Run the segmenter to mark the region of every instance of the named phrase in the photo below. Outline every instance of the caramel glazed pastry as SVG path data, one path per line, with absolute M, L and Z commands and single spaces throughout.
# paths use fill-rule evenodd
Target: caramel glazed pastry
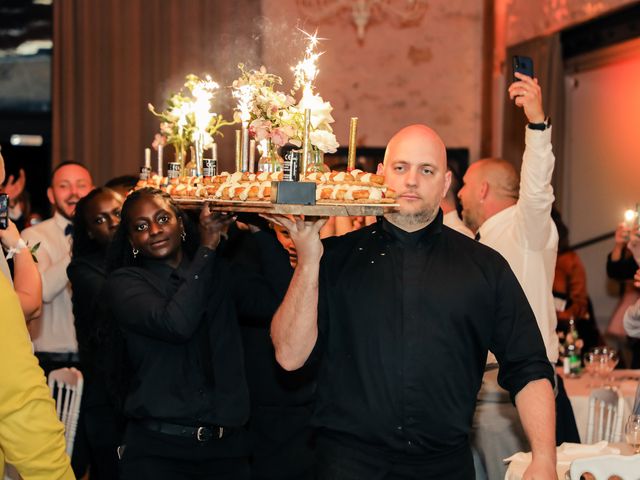
M 270 201 L 271 181 L 282 181 L 283 172 L 264 172 L 256 174 L 245 172 L 236 172 L 232 174 L 224 172 L 219 175 L 211 177 L 182 177 L 170 179 L 153 174 L 148 180 L 140 180 L 135 188 L 152 187 L 158 188 L 175 197 L 202 198 L 213 200 L 238 201 Z M 307 175 L 302 181 L 316 182 L 316 201 L 321 204 L 342 203 L 395 203 L 396 192 L 385 185 L 383 176 L 355 169 L 348 173 L 335 171 L 326 173 L 316 172 Z

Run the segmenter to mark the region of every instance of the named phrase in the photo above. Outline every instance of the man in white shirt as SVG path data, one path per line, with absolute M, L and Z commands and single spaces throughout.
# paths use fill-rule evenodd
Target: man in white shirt
M 526 128 L 525 147 L 520 177 L 511 163 L 501 159 L 484 159 L 471 164 L 463 179 L 463 186 L 458 195 L 463 205 L 462 218 L 466 225 L 475 233 L 478 240 L 496 250 L 505 257 L 521 285 L 534 312 L 550 361 L 554 366 L 558 359 L 558 339 L 555 331 L 557 322 L 552 291 L 559 235 L 550 215 L 554 197 L 551 181 L 555 160 L 552 150 L 550 124 L 543 111 L 541 90 L 536 79 L 517 73 L 518 80 L 509 86 L 509 95 L 524 111 L 529 123 Z M 489 478 L 503 478 L 506 470 L 501 460 L 520 450 L 528 450 L 528 446 L 518 426 L 517 413 L 495 381 L 496 372 L 488 368 L 480 395 L 475 420 L 475 446 L 484 460 Z M 557 440 L 579 441 L 571 406 L 560 383 L 556 400 L 558 423 Z
M 77 365 L 77 346 L 72 309 L 70 286 L 66 272 L 70 259 L 72 220 L 76 203 L 93 189 L 92 177 L 86 167 L 76 162 L 64 162 L 55 168 L 51 177 L 51 184 L 47 191 L 48 198 L 54 209 L 53 217 L 23 231 L 22 235 L 31 247 L 40 242 L 36 255 L 42 282 L 43 309 L 41 318 L 31 323 L 30 330 L 36 354 L 46 375 L 50 370 L 66 366 Z
M 625 331 L 630 337 L 640 339 L 640 300 L 638 300 L 625 311 L 623 322 Z M 633 254 L 636 263 L 640 264 L 640 230 L 637 230 L 631 234 L 631 238 L 627 245 L 627 247 Z M 640 288 L 640 269 L 636 271 L 634 278 L 634 285 L 636 288 Z
M 460 188 L 460 181 L 456 174 L 451 169 L 451 184 L 445 196 L 441 201 L 440 206 L 443 211 L 443 224 L 473 239 L 474 234 L 463 222 L 460 218 L 457 209 L 456 200 L 456 196 Z

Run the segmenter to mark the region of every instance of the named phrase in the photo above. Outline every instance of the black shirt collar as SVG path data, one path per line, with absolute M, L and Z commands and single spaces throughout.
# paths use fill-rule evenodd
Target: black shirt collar
M 186 259 L 186 255 L 183 254 L 182 260 L 179 266 L 175 269 L 167 264 L 165 260 L 143 257 L 141 264 L 142 267 L 160 278 L 167 279 L 173 274 L 180 276 L 183 271 L 188 267 L 188 260 Z
M 394 225 L 385 218 L 383 218 L 381 222 L 383 231 L 387 233 L 387 235 L 403 244 L 410 245 L 415 245 L 421 242 L 427 241 L 436 235 L 442 232 L 443 211 L 439 209 L 438 213 L 432 222 L 425 227 L 415 232 L 408 232 Z

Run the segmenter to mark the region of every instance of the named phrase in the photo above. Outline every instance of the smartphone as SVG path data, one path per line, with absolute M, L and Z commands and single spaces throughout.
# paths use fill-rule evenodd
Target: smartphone
M 517 56 L 513 56 L 512 63 L 513 61 L 513 82 L 520 80 L 514 76 L 516 72 L 526 75 L 534 79 L 533 61 L 530 57 L 526 56 L 519 56 L 515 55 Z
M 8 228 L 9 214 L 9 197 L 5 192 L 0 195 L 0 229 L 4 230 Z

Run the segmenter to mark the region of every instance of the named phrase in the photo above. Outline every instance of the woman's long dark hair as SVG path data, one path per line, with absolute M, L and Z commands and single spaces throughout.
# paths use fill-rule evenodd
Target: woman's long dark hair
M 73 221 L 72 250 L 72 257 L 76 258 L 102 251 L 105 247 L 101 245 L 94 239 L 90 238 L 88 225 L 85 218 L 87 207 L 94 198 L 100 194 L 109 193 L 115 196 L 120 196 L 115 192 L 109 188 L 101 187 L 93 190 L 83 198 L 79 200 L 76 206 Z
M 132 207 L 137 201 L 143 197 L 159 197 L 163 199 L 174 213 L 177 218 L 181 219 L 186 233 L 186 238 L 183 244 L 183 251 L 188 258 L 192 258 L 199 245 L 199 233 L 197 228 L 184 211 L 182 211 L 170 196 L 166 193 L 158 189 L 147 187 L 135 191 L 128 196 L 123 205 L 121 215 L 121 222 L 110 245 L 107 256 L 107 270 L 110 272 L 119 268 L 123 267 L 140 265 L 140 258 L 134 258 L 131 245 L 128 236 L 129 229 L 132 220 L 130 214 Z

